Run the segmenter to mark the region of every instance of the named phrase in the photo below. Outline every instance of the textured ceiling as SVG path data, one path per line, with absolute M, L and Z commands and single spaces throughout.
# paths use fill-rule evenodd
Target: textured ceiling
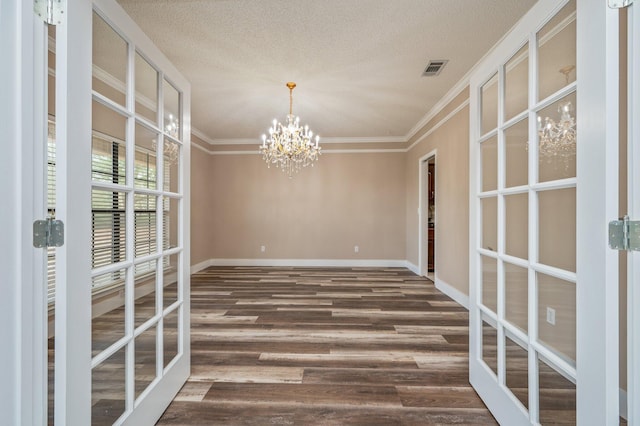
M 288 111 L 287 81 L 295 81 L 293 112 L 317 133 L 326 138 L 394 138 L 405 140 L 415 126 L 431 109 L 513 25 L 534 4 L 534 0 L 118 0 L 124 9 L 192 84 L 192 126 L 214 141 L 253 139 L 257 140 L 268 128 L 273 118 L 283 121 Z M 438 77 L 421 77 L 422 72 L 430 59 L 448 59 L 449 63 Z

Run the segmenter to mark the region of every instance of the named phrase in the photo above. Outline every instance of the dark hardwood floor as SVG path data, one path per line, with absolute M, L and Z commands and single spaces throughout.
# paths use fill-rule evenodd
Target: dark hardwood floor
M 191 293 L 191 327 L 192 375 L 160 420 L 158 425 L 360 425 L 497 424 L 468 382 L 468 312 L 435 288 L 432 282 L 399 268 L 340 268 L 336 269 L 290 268 L 213 267 L 192 276 Z

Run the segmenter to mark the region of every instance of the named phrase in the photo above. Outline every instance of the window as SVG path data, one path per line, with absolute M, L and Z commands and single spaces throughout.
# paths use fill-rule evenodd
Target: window
M 126 151 L 124 142 L 94 131 L 92 142 L 92 181 L 121 186 L 112 190 L 92 189 L 92 269 L 126 260 L 126 237 L 127 233 L 126 216 L 127 193 L 126 188 Z M 135 192 L 133 205 L 134 213 L 134 257 L 138 258 L 158 252 L 157 241 L 157 215 L 158 195 Z M 156 175 L 156 157 L 154 152 L 140 147 L 136 147 L 134 165 L 134 179 L 136 188 L 155 189 Z M 48 143 L 47 160 L 48 212 L 50 217 L 55 217 L 56 191 L 56 160 L 55 123 L 50 119 L 48 129 Z M 124 285 L 124 269 L 108 274 L 103 274 L 93 280 L 92 284 L 93 292 Z M 49 303 L 53 302 L 55 294 L 55 248 L 49 248 L 47 252 L 48 298 Z M 156 268 L 157 261 L 154 259 L 135 265 L 135 281 L 150 277 Z M 169 212 L 163 205 L 162 216 L 164 230 L 169 228 Z M 163 248 L 169 248 L 169 234 L 164 232 L 161 239 Z M 164 175 L 165 181 L 169 179 L 170 167 L 166 166 Z

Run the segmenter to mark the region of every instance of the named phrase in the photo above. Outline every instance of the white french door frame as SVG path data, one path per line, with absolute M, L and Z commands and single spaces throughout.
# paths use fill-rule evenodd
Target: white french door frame
M 504 319 L 504 298 L 501 283 L 502 271 L 498 267 L 498 309 L 496 317 L 482 308 L 480 253 L 496 260 L 502 255 L 486 250 L 479 250 L 481 238 L 480 185 L 480 110 L 481 88 L 504 63 L 528 41 L 531 59 L 529 66 L 529 128 L 530 142 L 536 131 L 536 111 L 552 102 L 537 105 L 536 32 L 567 3 L 567 1 L 539 0 L 511 31 L 474 71 L 470 84 L 470 380 L 500 424 L 538 424 L 539 394 L 537 356 L 554 358 L 554 363 L 568 377 L 575 376 L 577 395 L 577 424 L 613 425 L 618 423 L 618 258 L 607 247 L 607 222 L 617 216 L 618 196 L 618 12 L 608 8 L 605 0 L 577 0 L 577 83 L 554 95 L 554 101 L 579 88 L 577 99 L 577 139 L 577 178 L 566 181 L 576 187 L 576 247 L 576 274 L 562 273 L 529 261 L 520 266 L 529 267 L 529 350 L 529 412 L 524 408 L 504 384 L 504 335 L 509 332 L 518 338 L 518 331 L 512 327 L 498 327 L 498 378 L 482 361 L 482 320 L 497 324 Z M 534 311 L 537 307 L 537 292 L 531 284 L 536 278 L 536 270 L 576 283 L 577 359 L 575 368 L 555 356 L 538 343 Z M 537 242 L 530 235 L 537 235 L 537 198 L 531 190 L 541 190 L 544 185 L 529 186 L 529 253 L 537 260 Z M 530 144 L 529 167 L 529 182 L 537 182 L 537 163 L 533 161 L 537 146 Z M 498 223 L 504 222 L 504 209 L 498 199 Z M 505 158 L 498 153 L 498 167 L 503 169 Z M 498 227 L 498 247 L 505 236 Z M 502 82 L 504 77 L 501 71 L 497 76 Z
M 628 214 L 632 220 L 640 220 L 640 123 L 638 119 L 640 112 L 640 3 L 636 0 L 628 9 L 628 115 Z M 640 252 L 631 251 L 628 255 L 627 322 L 627 409 L 628 421 L 630 425 L 640 424 Z

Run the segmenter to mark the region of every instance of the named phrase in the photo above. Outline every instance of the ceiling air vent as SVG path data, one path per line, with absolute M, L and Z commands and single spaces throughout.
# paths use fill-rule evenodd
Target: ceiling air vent
M 447 64 L 448 60 L 433 60 L 428 63 L 428 64 L 423 73 L 422 76 L 430 77 L 439 75 L 442 70 L 446 64 Z

